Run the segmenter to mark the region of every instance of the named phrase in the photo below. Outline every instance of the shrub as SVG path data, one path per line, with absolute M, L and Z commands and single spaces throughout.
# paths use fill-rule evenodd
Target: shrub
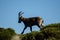
M 14 35 L 15 34 L 14 30 L 10 28 L 6 29 L 2 28 L 0 28 L 0 40 L 10 40 L 13 34 Z
M 39 31 L 34 31 L 30 33 L 24 34 L 22 38 L 22 40 L 60 40 L 60 23 L 56 23 L 54 24 L 50 24 L 46 26 L 43 27 L 45 28 L 43 28 L 38 32 Z

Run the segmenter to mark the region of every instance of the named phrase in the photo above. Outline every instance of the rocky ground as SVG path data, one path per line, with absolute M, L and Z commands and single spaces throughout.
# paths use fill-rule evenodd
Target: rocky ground
M 19 35 L 14 35 L 11 40 L 20 40 Z

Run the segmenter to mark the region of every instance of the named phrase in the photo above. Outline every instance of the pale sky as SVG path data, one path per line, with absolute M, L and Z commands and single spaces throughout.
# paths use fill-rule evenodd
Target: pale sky
M 23 31 L 24 25 L 25 24 L 21 23 L 19 25 L 18 20 L 18 12 L 23 11 L 24 12 L 23 16 L 26 18 L 39 16 L 39 17 L 43 18 L 44 22 L 43 25 L 45 25 L 53 23 L 59 23 L 60 21 L 60 0 L 0 0 L 0 28 L 10 28 L 14 29 L 17 34 L 19 34 Z M 33 31 L 36 31 L 34 30 L 39 31 L 39 28 L 37 26 L 33 26 Z M 28 33 L 31 31 L 29 30 L 31 29 L 27 28 L 24 33 Z

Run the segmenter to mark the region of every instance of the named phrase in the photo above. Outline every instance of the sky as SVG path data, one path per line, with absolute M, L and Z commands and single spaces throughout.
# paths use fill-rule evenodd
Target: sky
M 17 34 L 19 34 L 23 31 L 24 25 L 22 21 L 19 25 L 18 20 L 18 13 L 21 11 L 25 13 L 22 15 L 22 16 L 26 18 L 39 16 L 40 17 L 44 20 L 43 26 L 44 25 L 45 25 L 53 23 L 59 23 L 60 21 L 60 0 L 0 0 L 0 28 L 10 28 L 14 29 Z M 34 26 L 32 27 L 33 31 L 39 31 L 39 28 L 36 26 Z M 30 31 L 29 26 L 25 31 L 24 33 L 29 33 Z

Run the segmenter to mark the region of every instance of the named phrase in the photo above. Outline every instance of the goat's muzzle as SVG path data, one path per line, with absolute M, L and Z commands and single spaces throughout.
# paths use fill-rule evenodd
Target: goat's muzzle
M 18 23 L 21 23 L 21 21 L 18 21 Z

